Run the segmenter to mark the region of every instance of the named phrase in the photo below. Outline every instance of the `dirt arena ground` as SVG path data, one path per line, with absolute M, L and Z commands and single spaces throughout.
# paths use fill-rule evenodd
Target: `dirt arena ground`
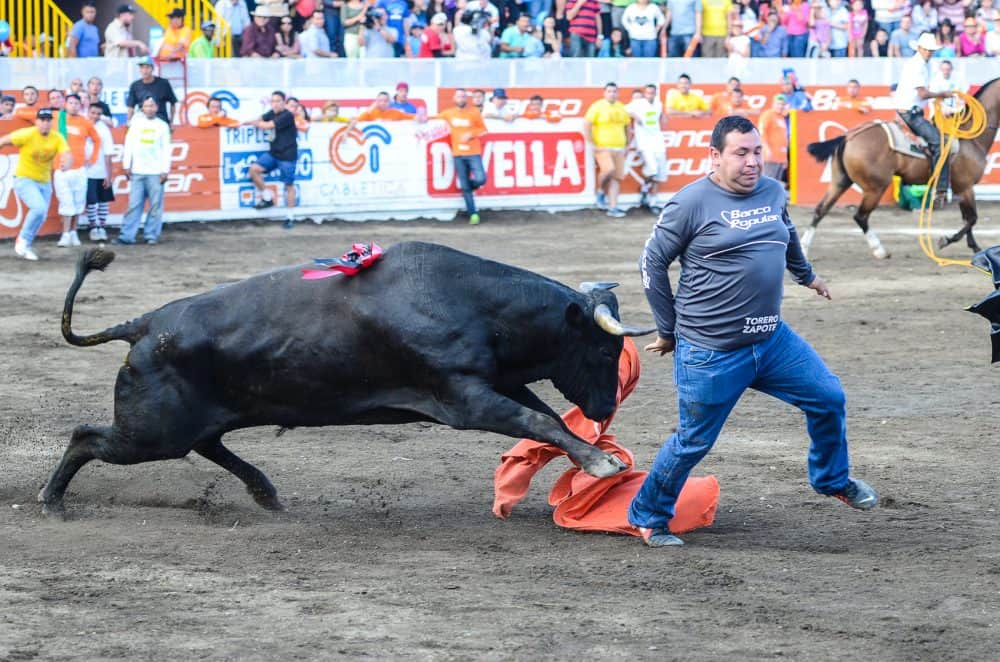
M 254 429 L 227 436 L 229 446 L 270 475 L 289 510 L 277 514 L 258 509 L 235 478 L 199 457 L 128 467 L 92 463 L 79 474 L 67 494 L 68 522 L 45 519 L 35 498 L 77 424 L 110 422 L 113 381 L 126 345 L 73 349 L 59 335 L 59 315 L 76 254 L 42 241 L 43 261 L 33 265 L 14 259 L 9 241 L 0 245 L 3 389 L 0 404 L 0 660 L 273 660 L 350 658 L 455 660 L 478 659 L 995 659 L 1000 646 L 1000 547 L 997 431 L 1000 413 L 986 321 L 962 310 L 992 290 L 989 278 L 971 269 L 934 267 L 918 250 L 909 213 L 880 211 L 874 223 L 894 257 L 876 262 L 843 210 L 824 222 L 811 257 L 835 293 L 831 303 L 788 281 L 784 317 L 816 346 L 847 387 L 853 470 L 881 491 L 884 506 L 862 514 L 810 491 L 804 470 L 807 443 L 801 414 L 760 394 L 749 393 L 733 413 L 715 450 L 695 472 L 719 477 L 723 495 L 714 527 L 687 535 L 682 549 L 650 550 L 633 538 L 565 532 L 554 526 L 544 497 L 565 464 L 558 462 L 539 475 L 529 497 L 506 522 L 491 515 L 493 469 L 512 439 L 433 426 L 297 429 L 276 439 L 273 429 Z M 95 331 L 181 297 L 282 264 L 341 254 L 352 241 L 432 240 L 538 271 L 569 284 L 596 279 L 619 279 L 623 316 L 641 324 L 651 320 L 634 266 L 653 219 L 635 211 L 621 223 L 596 215 L 489 215 L 480 227 L 438 222 L 301 224 L 288 233 L 275 222 L 169 226 L 159 247 L 126 247 L 106 273 L 91 276 L 77 301 L 76 330 Z M 645 469 L 677 418 L 670 360 L 646 356 L 642 379 L 611 427 Z M 1000 243 L 1000 207 L 985 205 L 982 244 Z M 547 384 L 540 393 L 560 411 L 565 403 Z M 955 210 L 937 216 L 940 227 L 957 227 Z

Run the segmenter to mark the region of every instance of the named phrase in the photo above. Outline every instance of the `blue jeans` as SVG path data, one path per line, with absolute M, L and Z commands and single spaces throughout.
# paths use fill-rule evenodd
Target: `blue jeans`
M 135 243 L 139 224 L 146 199 L 150 200 L 149 210 L 144 228 L 144 237 L 147 242 L 159 240 L 163 224 L 162 211 L 163 185 L 160 180 L 160 175 L 139 175 L 133 174 L 130 181 L 131 185 L 128 208 L 124 217 L 119 237 L 121 241 L 128 243 Z
M 679 416 L 677 430 L 660 449 L 651 470 L 630 506 L 629 521 L 636 526 L 664 529 L 673 515 L 676 499 L 691 470 L 708 452 L 716 440 L 729 414 L 745 390 L 751 388 L 778 398 L 801 409 L 806 415 L 807 430 L 811 441 L 808 457 L 809 481 L 818 494 L 833 494 L 848 483 L 849 467 L 847 448 L 845 396 L 839 380 L 827 367 L 812 347 L 781 321 L 771 338 L 731 351 L 715 351 L 698 347 L 678 337 L 674 358 L 674 380 L 677 385 Z
M 584 57 L 595 57 L 596 53 L 596 43 L 587 41 L 577 34 L 570 34 L 569 57 L 575 58 Z
M 632 57 L 657 57 L 659 42 L 655 39 L 650 40 L 634 40 L 631 42 L 632 48 Z
M 808 33 L 800 35 L 788 35 L 788 57 L 796 57 L 798 58 L 805 57 L 807 51 L 809 35 Z
M 324 26 L 324 30 L 329 40 L 331 52 L 337 52 L 340 58 L 345 56 L 343 45 L 342 32 L 342 25 L 339 11 L 329 7 L 324 6 L 323 10 L 325 22 Z M 398 41 L 402 42 L 403 36 L 401 34 Z
M 25 215 L 23 224 L 17 238 L 24 240 L 29 247 L 46 219 L 51 200 L 52 194 L 52 183 L 42 183 L 30 178 L 14 176 L 13 188 L 17 196 L 28 209 Z
M 876 22 L 876 27 L 885 30 L 890 37 L 894 31 L 900 26 L 900 21 L 893 21 L 889 22 Z
M 467 211 L 470 215 L 477 212 L 473 192 L 485 183 L 486 177 L 482 159 L 480 155 L 454 156 L 454 164 L 459 184 L 465 203 Z
M 831 47 L 830 51 L 831 57 L 839 58 L 843 58 L 847 57 L 848 52 L 848 48 L 836 49 L 832 49 Z
M 668 56 L 674 58 L 683 57 L 693 37 L 693 34 L 671 34 L 668 39 Z

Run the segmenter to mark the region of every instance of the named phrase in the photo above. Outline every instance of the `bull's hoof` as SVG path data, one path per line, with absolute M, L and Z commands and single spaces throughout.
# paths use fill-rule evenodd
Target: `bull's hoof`
M 66 510 L 63 503 L 60 499 L 59 501 L 49 502 L 43 502 L 42 511 L 43 515 L 56 520 L 65 521 L 67 516 Z
M 283 503 L 274 495 L 257 494 L 251 493 L 256 503 L 264 509 L 272 511 L 283 511 L 286 509 Z
M 613 476 L 625 470 L 629 467 L 616 456 L 608 454 L 602 454 L 582 464 L 583 468 L 590 475 L 600 478 L 604 478 Z

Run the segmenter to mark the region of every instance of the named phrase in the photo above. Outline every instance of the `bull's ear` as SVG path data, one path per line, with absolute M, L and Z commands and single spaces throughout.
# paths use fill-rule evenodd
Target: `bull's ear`
M 616 282 L 608 282 L 604 281 L 594 282 L 587 281 L 580 284 L 579 289 L 583 294 L 588 294 L 596 290 L 610 290 L 620 285 Z
M 575 328 L 581 328 L 587 323 L 588 318 L 584 309 L 578 304 L 574 302 L 570 302 L 567 306 L 565 313 L 565 317 L 568 323 Z

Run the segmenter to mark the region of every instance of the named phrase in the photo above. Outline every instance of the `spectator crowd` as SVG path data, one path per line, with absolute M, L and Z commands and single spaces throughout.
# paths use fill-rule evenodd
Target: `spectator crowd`
M 946 58 L 1000 56 L 1000 11 L 991 0 L 624 0 L 466 0 L 216 0 L 214 9 L 228 27 L 224 35 L 211 20 L 189 26 L 184 10 L 176 7 L 166 18 L 169 22 L 155 52 L 132 32 L 135 9 L 126 3 L 117 7 L 116 15 L 101 21 L 94 3 L 85 3 L 64 50 L 69 57 L 132 57 L 146 54 L 166 59 L 212 57 L 220 39 L 230 39 L 234 57 L 291 58 L 418 58 L 453 57 L 457 59 L 592 57 L 727 57 L 735 67 L 752 57 L 906 57 L 913 54 L 912 44 L 922 32 L 934 32 L 943 48 L 934 55 Z M 28 44 L 11 45 L 3 51 L 12 55 L 38 55 L 39 34 Z

